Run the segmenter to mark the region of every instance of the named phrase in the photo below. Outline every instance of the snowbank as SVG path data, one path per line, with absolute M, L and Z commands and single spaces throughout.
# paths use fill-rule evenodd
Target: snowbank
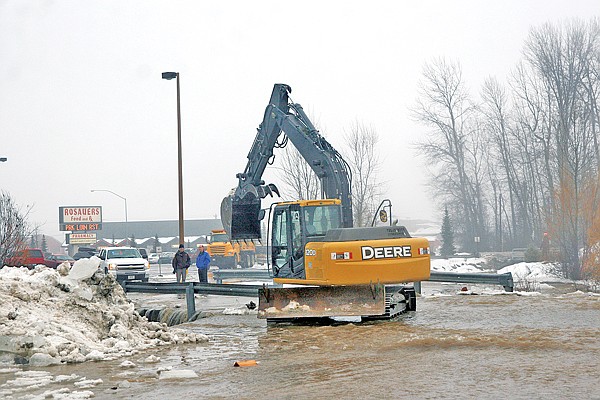
M 204 342 L 208 340 L 206 336 L 168 327 L 164 324 L 149 322 L 135 312 L 133 304 L 128 301 L 121 287 L 112 276 L 106 276 L 98 268 L 100 259 L 94 258 L 78 260 L 71 269 L 65 263 L 55 270 L 40 265 L 31 270 L 24 268 L 0 268 L 0 364 L 26 364 L 40 366 L 62 363 L 112 359 L 133 354 L 140 350 L 168 344 Z
M 511 272 L 513 276 L 513 280 L 516 282 L 523 281 L 548 282 L 569 282 L 569 281 L 559 276 L 559 270 L 557 264 L 536 262 L 532 263 L 521 262 L 507 266 L 499 270 L 498 273 L 502 273 Z
M 535 262 L 529 263 L 525 262 L 519 262 L 505 267 L 497 271 L 498 274 L 512 272 L 514 282 L 526 281 L 545 282 L 569 282 L 562 277 L 561 279 L 559 268 L 556 264 L 550 263 Z M 483 258 L 451 258 L 447 259 L 431 259 L 431 269 L 435 271 L 439 271 L 461 273 L 495 273 L 495 271 L 486 266 L 486 260 Z
M 462 273 L 471 273 L 490 272 L 485 266 L 485 259 L 481 258 L 450 258 L 448 259 L 431 259 L 431 269 L 435 271 Z

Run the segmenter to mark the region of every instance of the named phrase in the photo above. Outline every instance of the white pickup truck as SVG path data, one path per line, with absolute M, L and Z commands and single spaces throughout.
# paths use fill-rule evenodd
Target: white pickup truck
M 102 260 L 100 266 L 106 273 L 114 275 L 119 282 L 126 281 L 136 281 L 147 282 L 149 277 L 149 271 L 150 265 L 148 260 L 143 259 L 137 248 L 129 247 L 108 247 L 101 250 L 98 257 Z

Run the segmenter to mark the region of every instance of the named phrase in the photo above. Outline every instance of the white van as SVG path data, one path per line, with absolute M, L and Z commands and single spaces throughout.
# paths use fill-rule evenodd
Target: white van
M 104 270 L 105 273 L 114 275 L 119 282 L 126 281 L 136 281 L 147 282 L 149 278 L 149 271 L 150 265 L 148 260 L 143 259 L 137 248 L 129 247 L 109 247 L 101 249 L 99 256 L 101 260 L 100 268 Z

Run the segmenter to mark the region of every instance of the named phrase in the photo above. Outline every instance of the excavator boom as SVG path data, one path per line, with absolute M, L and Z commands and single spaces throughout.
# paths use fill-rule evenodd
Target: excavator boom
M 352 227 L 351 178 L 350 169 L 341 156 L 316 129 L 299 104 L 290 102 L 291 87 L 284 84 L 275 84 L 269 103 L 265 110 L 263 120 L 258 129 L 255 139 L 248 155 L 248 160 L 244 173 L 237 173 L 238 185 L 221 203 L 221 217 L 223 225 L 233 240 L 261 239 L 260 218 L 261 200 L 267 196 L 280 195 L 275 184 L 266 184 L 262 179 L 266 166 L 272 162 L 275 148 L 284 146 L 288 139 L 291 141 L 321 181 L 323 192 L 327 198 L 336 198 L 342 200 L 343 214 L 343 227 Z M 288 137 L 279 139 L 283 132 Z

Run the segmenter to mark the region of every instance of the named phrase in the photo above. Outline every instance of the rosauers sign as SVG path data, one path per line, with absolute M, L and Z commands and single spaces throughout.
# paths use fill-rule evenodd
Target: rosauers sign
M 102 229 L 102 206 L 73 206 L 71 207 L 59 207 L 59 223 L 61 231 L 79 231 L 98 230 Z

